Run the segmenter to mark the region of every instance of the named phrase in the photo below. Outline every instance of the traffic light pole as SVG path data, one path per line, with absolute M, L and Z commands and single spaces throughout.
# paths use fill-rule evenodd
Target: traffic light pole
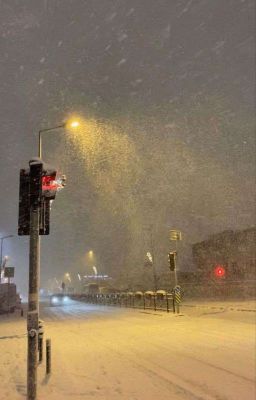
M 175 254 L 176 252 L 175 259 L 175 268 L 174 272 L 175 286 L 175 288 L 178 284 L 177 268 L 178 248 L 177 239 L 175 242 Z
M 177 241 L 180 241 L 182 236 L 180 231 L 173 229 L 171 230 L 170 231 L 170 239 L 171 241 L 175 241 L 175 248 L 174 265 L 174 278 L 175 288 L 178 284 L 177 267 L 177 260 L 178 248 Z
M 50 201 L 55 199 L 57 190 L 65 185 L 64 177 L 63 176 L 60 183 L 55 181 L 57 171 L 53 168 L 45 165 L 40 158 L 34 158 L 29 163 L 29 169 L 20 169 L 19 207 L 18 232 L 19 236 L 30 235 L 29 261 L 29 281 L 28 302 L 27 325 L 28 348 L 27 349 L 27 400 L 36 400 L 37 396 L 37 375 L 38 353 L 39 317 L 39 288 L 40 266 L 40 235 L 49 235 L 50 213 Z
M 29 285 L 28 302 L 27 325 L 28 338 L 27 361 L 27 400 L 36 400 L 37 396 L 37 367 L 38 361 L 37 357 L 38 349 L 38 331 L 39 309 L 39 279 L 40 257 L 39 226 L 40 206 L 42 163 L 38 162 L 36 163 L 30 163 L 30 241 L 29 264 Z
M 29 266 L 29 286 L 28 309 L 27 320 L 28 342 L 27 367 L 27 400 L 35 400 L 37 393 L 37 350 L 38 342 L 37 338 L 38 332 L 39 307 L 38 300 L 39 276 L 39 207 L 35 208 L 31 207 L 30 216 L 30 243 Z

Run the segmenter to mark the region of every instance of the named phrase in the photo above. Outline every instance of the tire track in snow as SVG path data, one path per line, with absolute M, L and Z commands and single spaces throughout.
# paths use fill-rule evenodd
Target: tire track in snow
M 175 390 L 180 399 L 199 400 L 227 400 L 225 396 L 221 397 L 216 394 L 212 395 L 208 393 L 199 386 L 193 383 L 188 380 L 183 379 L 179 376 L 157 364 L 150 361 L 144 359 L 139 361 L 136 361 L 123 352 L 119 352 L 111 346 L 107 348 L 112 352 L 116 353 L 119 357 L 124 358 L 143 372 L 147 374 L 152 377 L 152 376 L 156 377 L 162 381 L 166 385 L 170 387 Z M 106 341 L 105 344 L 106 347 Z M 182 397 L 179 396 L 182 395 Z
M 209 367 L 222 371 L 231 375 L 235 377 L 246 381 L 252 383 L 254 383 L 254 380 L 252 379 L 238 374 L 222 367 L 217 366 L 206 361 L 198 358 L 194 356 L 186 354 L 187 355 L 185 355 L 181 353 L 175 353 L 182 357 L 188 358 L 195 361 L 206 365 Z M 165 347 L 161 346 L 157 344 L 154 344 L 154 346 L 162 350 L 166 350 Z
M 132 347 L 130 352 L 125 351 L 121 352 L 116 349 L 116 345 L 120 344 L 122 349 L 126 348 L 129 341 L 129 336 L 126 341 L 122 340 L 120 332 L 117 343 L 107 342 L 106 341 L 103 333 L 99 338 L 98 336 L 99 344 L 102 340 L 110 353 L 115 353 L 119 358 L 127 360 L 133 369 L 137 369 L 151 378 L 156 378 L 163 383 L 166 387 L 176 391 L 177 398 L 181 399 L 198 400 L 225 400 L 228 398 L 224 394 L 216 393 L 215 388 L 206 387 L 206 384 L 194 382 L 188 379 L 181 378 L 180 375 L 170 371 L 166 368 L 155 361 L 145 359 L 145 355 L 140 353 Z M 199 370 L 205 370 L 206 366 L 213 370 L 222 371 L 236 378 L 244 380 L 250 383 L 254 381 L 221 367 L 212 364 L 197 358 L 192 355 L 181 354 L 177 356 L 192 360 L 200 365 Z M 79 307 L 75 309 L 54 311 L 56 319 L 69 319 L 70 315 L 74 319 L 83 319 L 85 322 L 95 311 L 96 313 L 100 310 L 91 310 L 85 316 L 84 312 L 87 310 Z M 217 334 L 219 337 L 220 332 L 215 330 L 210 332 L 206 330 L 200 333 L 200 338 L 207 342 L 207 337 L 215 340 Z M 223 331 L 221 333 L 225 339 L 231 339 L 227 341 L 237 345 L 238 337 L 232 339 L 230 335 Z M 166 347 L 147 341 L 145 336 L 143 339 L 145 343 L 160 349 L 162 352 L 166 351 Z M 176 326 L 180 332 L 185 334 L 188 328 L 180 324 Z M 119 320 L 119 328 L 123 329 L 126 325 L 126 321 Z M 131 352 L 138 357 L 135 361 L 131 355 Z M 154 385 L 159 387 L 157 380 Z M 138 322 L 142 321 L 138 317 Z

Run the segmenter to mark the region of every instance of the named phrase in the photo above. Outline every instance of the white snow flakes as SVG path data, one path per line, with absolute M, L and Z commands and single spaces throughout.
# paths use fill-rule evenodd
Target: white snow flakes
M 117 64 L 118 68 L 119 67 L 126 63 L 127 60 L 124 58 L 120 60 Z

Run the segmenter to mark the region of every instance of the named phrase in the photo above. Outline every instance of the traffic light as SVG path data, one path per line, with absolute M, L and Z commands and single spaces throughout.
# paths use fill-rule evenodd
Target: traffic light
M 30 223 L 30 212 L 29 191 L 29 183 L 30 179 L 29 170 L 23 169 L 21 169 L 20 172 L 19 198 L 19 207 L 18 228 L 18 235 L 29 235 Z
M 60 180 L 56 180 L 57 171 L 53 168 L 45 164 L 39 159 L 29 161 L 30 169 L 20 169 L 19 205 L 18 235 L 30 235 L 30 212 L 31 206 L 39 207 L 40 216 L 39 225 L 39 235 L 48 235 L 50 228 L 50 202 L 55 199 L 56 194 L 59 189 L 65 186 L 65 177 L 63 176 Z
M 170 252 L 168 255 L 170 267 L 170 270 L 173 271 L 176 269 L 176 252 Z
M 225 268 L 221 265 L 217 265 L 214 269 L 214 274 L 216 277 L 221 278 L 225 277 L 225 272 L 226 274 Z
M 170 240 L 173 241 L 180 241 L 181 239 L 181 232 L 176 230 L 170 230 Z
M 58 187 L 58 182 L 57 184 L 56 177 L 57 171 L 49 167 L 45 167 L 43 170 L 42 175 L 42 196 L 46 199 L 50 200 L 54 200 L 55 199 Z
M 42 194 L 42 180 L 43 162 L 39 159 L 32 159 L 29 163 L 30 168 L 29 173 L 29 200 L 30 206 L 37 207 L 40 205 Z

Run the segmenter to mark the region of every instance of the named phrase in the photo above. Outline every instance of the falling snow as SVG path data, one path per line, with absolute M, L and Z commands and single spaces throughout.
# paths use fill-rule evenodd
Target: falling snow
M 120 66 L 126 63 L 127 60 L 124 58 L 120 60 L 117 64 L 117 66 Z
M 214 233 L 230 229 L 245 229 L 253 225 L 255 192 L 254 51 L 255 44 L 253 14 L 253 0 L 211 3 L 203 0 L 164 1 L 160 6 L 153 0 L 123 2 L 119 0 L 109 5 L 93 0 L 89 2 L 64 2 L 53 0 L 24 5 L 2 3 L 0 20 L 1 52 L 0 72 L 2 77 L 1 98 L 3 102 L 1 109 L 1 187 L 6 189 L 2 199 L 1 232 L 16 232 L 18 207 L 18 172 L 37 151 L 37 133 L 39 129 L 59 125 L 73 115 L 81 118 L 83 129 L 72 133 L 62 129 L 43 137 L 43 157 L 68 176 L 68 184 L 52 206 L 51 237 L 43 239 L 42 264 L 42 286 L 54 274 L 60 277 L 65 270 L 88 267 L 82 258 L 87 247 L 96 247 L 100 268 L 114 277 L 120 277 L 122 271 L 133 276 L 143 275 L 143 259 L 149 241 L 145 226 L 153 226 L 159 273 L 166 269 L 166 253 L 169 249 L 168 230 L 174 226 L 182 230 L 184 238 L 180 259 L 180 270 L 194 270 L 190 246 Z M 21 238 L 7 244 L 4 250 L 12 254 L 12 263 L 17 266 L 17 281 L 25 292 L 27 284 L 24 280 L 28 263 L 26 238 Z

